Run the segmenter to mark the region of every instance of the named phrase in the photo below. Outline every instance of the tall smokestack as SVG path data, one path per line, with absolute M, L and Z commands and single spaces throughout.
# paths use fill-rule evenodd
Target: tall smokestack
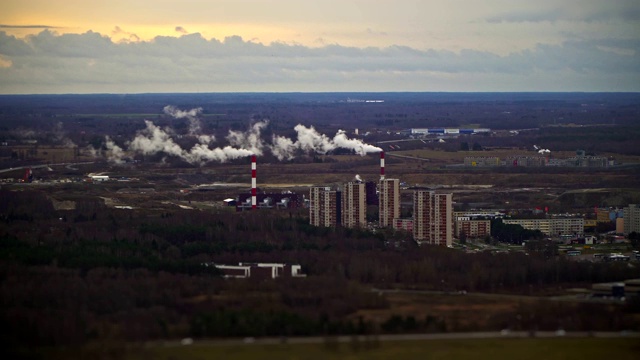
M 257 203 L 256 196 L 257 198 L 256 181 L 256 155 L 252 155 L 251 158 L 251 167 L 252 179 L 251 186 L 252 186 L 251 190 L 251 194 L 252 198 L 251 199 L 252 209 L 256 209 L 257 207 Z
M 384 155 L 384 151 L 381 151 L 380 154 L 380 180 L 384 180 L 385 176 L 385 164 Z

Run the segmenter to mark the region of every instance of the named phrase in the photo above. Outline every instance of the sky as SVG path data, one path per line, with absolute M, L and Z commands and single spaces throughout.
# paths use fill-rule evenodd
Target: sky
M 531 91 L 640 92 L 640 4 L 635 0 L 368 0 L 56 0 L 2 0 L 0 7 L 0 94 L 227 92 L 330 92 L 351 91 L 366 92 L 399 91 L 488 92 Z

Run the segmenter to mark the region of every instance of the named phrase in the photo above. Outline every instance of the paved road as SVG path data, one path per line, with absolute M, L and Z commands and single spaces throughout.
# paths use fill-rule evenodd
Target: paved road
M 387 152 L 386 155 L 394 157 L 410 159 L 415 160 L 424 161 L 429 162 L 430 160 L 431 159 L 418 157 L 413 156 L 403 155 L 391 153 Z
M 619 332 L 566 332 L 562 330 L 554 331 L 538 331 L 534 332 L 524 331 L 513 331 L 504 330 L 496 332 L 443 333 L 419 334 L 369 335 L 350 336 L 312 337 L 277 337 L 229 339 L 221 340 L 208 339 L 200 340 L 187 339 L 179 340 L 147 342 L 146 347 L 156 347 L 160 346 L 171 347 L 189 345 L 209 346 L 232 345 L 265 345 L 288 344 L 318 344 L 330 342 L 347 343 L 357 341 L 363 342 L 372 341 L 399 341 L 422 340 L 426 341 L 441 340 L 484 339 L 511 338 L 556 338 L 560 337 L 581 338 L 593 337 L 598 338 L 640 338 L 640 333 L 623 331 Z

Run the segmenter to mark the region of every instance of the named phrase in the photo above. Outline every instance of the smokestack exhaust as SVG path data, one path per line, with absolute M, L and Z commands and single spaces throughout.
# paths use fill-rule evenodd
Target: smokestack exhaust
M 385 178 L 385 164 L 384 155 L 384 151 L 381 151 L 380 154 L 380 180 L 384 180 Z
M 251 198 L 252 210 L 256 209 L 257 207 L 257 203 L 256 176 L 256 155 L 252 155 L 251 158 L 251 170 L 252 176 L 251 187 L 252 185 L 251 192 Z

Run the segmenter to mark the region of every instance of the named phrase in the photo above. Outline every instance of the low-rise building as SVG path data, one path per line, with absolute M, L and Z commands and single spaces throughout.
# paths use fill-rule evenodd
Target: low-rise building
M 499 157 L 485 157 L 473 156 L 469 156 L 464 158 L 464 165 L 472 167 L 490 167 L 501 166 L 501 162 Z
M 403 230 L 408 232 L 411 233 L 413 232 L 413 219 L 411 218 L 395 218 L 393 224 L 393 228 L 396 230 Z
M 237 265 L 228 265 L 209 263 L 202 264 L 206 266 L 213 266 L 222 271 L 225 278 L 233 278 L 274 279 L 280 277 L 306 277 L 306 275 L 302 273 L 301 265 L 292 265 L 280 263 L 242 263 L 242 262 Z
M 455 237 L 460 239 L 462 232 L 467 238 L 476 239 L 483 238 L 491 235 L 491 221 L 484 219 L 475 219 L 471 217 L 457 217 L 455 221 Z
M 505 219 L 502 221 L 506 224 L 515 224 L 520 225 L 524 228 L 530 230 L 539 230 L 544 234 L 548 236 L 565 236 L 569 235 L 577 237 L 583 236 L 584 232 L 584 218 L 578 217 L 559 217 L 557 218 L 533 219 Z

